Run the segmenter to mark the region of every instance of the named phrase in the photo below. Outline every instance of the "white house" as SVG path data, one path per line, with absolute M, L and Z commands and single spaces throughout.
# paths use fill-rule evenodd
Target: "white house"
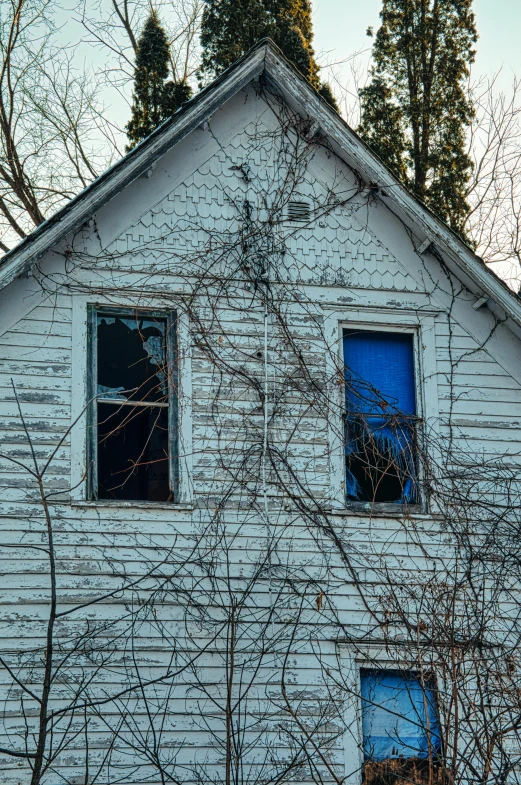
M 2 783 L 235 783 L 504 783 L 520 781 L 520 604 L 521 302 L 460 239 L 413 197 L 269 42 L 262 42 L 0 261 L 1 739 Z

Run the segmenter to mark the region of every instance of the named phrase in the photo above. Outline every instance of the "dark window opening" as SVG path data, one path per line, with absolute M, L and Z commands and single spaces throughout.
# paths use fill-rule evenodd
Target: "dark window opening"
M 362 724 L 364 763 L 364 784 L 369 785 L 386 785 L 390 783 L 407 782 L 420 784 L 446 783 L 441 757 L 442 747 L 436 700 L 435 684 L 432 678 L 422 678 L 415 673 L 387 670 L 361 669 Z
M 346 497 L 351 501 L 378 503 L 413 504 L 418 502 L 417 478 L 417 446 L 413 338 L 412 334 L 369 331 L 346 331 L 344 335 L 344 352 L 346 384 Z
M 400 419 L 378 422 L 374 419 L 352 416 L 347 418 L 347 435 L 346 466 L 349 478 L 348 494 L 353 500 L 368 501 L 375 503 L 416 503 L 416 490 L 414 466 L 414 427 Z
M 99 402 L 98 410 L 98 498 L 103 499 L 166 501 L 170 500 L 168 441 L 168 414 L 165 408 L 115 406 Z
M 144 319 L 138 316 L 132 318 L 119 315 L 108 315 L 97 313 L 97 393 L 101 399 L 146 401 L 168 403 L 167 340 L 167 325 L 166 318 Z
M 91 432 L 90 459 L 91 497 L 97 499 L 147 501 L 172 501 L 174 497 L 175 434 L 172 428 L 172 416 L 175 412 L 173 347 L 174 329 L 170 316 L 142 312 L 97 310 L 93 312 L 91 344 L 92 374 Z

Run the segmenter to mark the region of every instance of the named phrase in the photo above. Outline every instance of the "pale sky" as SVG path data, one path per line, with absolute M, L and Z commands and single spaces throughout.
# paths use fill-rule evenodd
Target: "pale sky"
M 379 24 L 379 12 L 383 0 L 313 0 L 314 46 L 320 65 L 339 64 L 334 68 L 336 79 L 325 69 L 322 76 L 330 82 L 340 101 L 340 109 L 343 114 L 348 108 L 342 97 L 339 87 L 353 89 L 350 64 L 345 62 L 356 52 L 366 51 L 355 59 L 363 85 L 369 61 L 371 39 L 366 36 L 366 30 L 370 25 L 376 30 Z M 521 76 L 521 0 L 473 0 L 479 36 L 476 61 L 473 71 L 473 76 L 490 76 L 499 69 L 503 69 L 498 85 L 507 92 L 515 73 Z M 127 118 L 129 107 L 121 97 L 113 93 L 108 96 L 108 105 L 116 123 L 123 125 L 120 118 Z M 77 55 L 95 65 L 102 64 L 107 54 L 99 49 L 79 45 Z M 69 17 L 64 33 L 73 41 L 82 36 L 85 32 Z M 358 118 L 347 113 L 347 120 L 356 125 Z M 130 84 L 124 92 L 130 101 Z M 109 4 L 111 0 L 101 0 L 102 5 Z M 348 99 L 354 107 L 358 102 Z M 77 0 L 72 0 L 74 6 Z
M 476 62 L 474 68 L 476 74 L 491 74 L 503 66 L 502 83 L 506 88 L 511 82 L 513 73 L 521 74 L 521 0 L 474 0 L 474 8 L 479 36 Z M 371 40 L 364 35 L 368 26 L 378 27 L 381 0 L 313 0 L 314 14 L 315 48 L 318 54 L 322 54 L 321 60 L 341 60 L 358 50 L 370 46 Z M 329 56 L 323 57 L 327 51 Z
M 474 0 L 473 4 L 479 37 L 476 48 L 477 54 L 472 73 L 474 78 L 491 76 L 501 68 L 501 73 L 496 84 L 502 90 L 508 93 L 515 75 L 521 78 L 521 0 Z M 371 26 L 376 30 L 379 25 L 379 12 L 383 0 L 313 0 L 314 17 L 315 48 L 320 64 L 343 61 L 358 50 L 367 49 L 366 54 L 357 58 L 359 64 L 368 65 L 371 39 L 366 36 L 367 27 Z M 495 271 L 507 281 L 512 281 L 517 290 L 519 283 L 519 265 L 515 262 L 494 265 Z M 341 65 L 336 68 L 337 79 L 345 85 L 350 83 L 350 65 Z M 356 124 L 358 118 L 348 113 L 347 120 Z M 330 79 L 330 75 L 325 70 L 324 77 Z M 341 110 L 345 112 L 346 104 L 342 103 Z

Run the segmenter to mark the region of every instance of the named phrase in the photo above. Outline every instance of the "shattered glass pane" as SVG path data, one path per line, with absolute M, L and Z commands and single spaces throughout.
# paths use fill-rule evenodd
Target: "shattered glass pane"
M 126 392 L 122 386 L 117 388 L 113 388 L 107 387 L 98 383 L 97 388 L 97 395 L 98 399 L 100 398 L 113 399 L 117 398 L 120 399 L 126 399 Z
M 169 388 L 167 354 L 167 317 L 155 317 L 136 311 L 136 316 L 98 312 L 96 324 L 97 374 L 97 498 L 102 499 L 144 501 L 172 501 L 169 466 L 169 415 L 168 398 Z
M 166 318 L 144 318 L 138 313 L 135 318 L 113 315 L 97 314 L 97 336 L 98 392 L 103 399 L 151 401 L 157 402 L 162 401 L 167 402 L 168 390 L 168 379 L 166 349 Z
M 169 481 L 168 407 L 162 407 L 117 405 L 99 402 L 98 407 L 98 499 L 106 499 L 156 501 L 171 501 Z

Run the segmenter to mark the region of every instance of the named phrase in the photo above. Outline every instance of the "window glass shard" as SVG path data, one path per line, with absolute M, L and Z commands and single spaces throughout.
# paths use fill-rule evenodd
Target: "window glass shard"
M 145 318 L 137 312 L 135 319 L 118 315 L 98 313 L 97 320 L 97 343 L 98 393 L 105 399 L 167 402 L 168 394 L 168 381 L 166 347 L 166 318 Z
M 97 388 L 97 395 L 98 399 L 100 398 L 113 399 L 126 399 L 126 392 L 123 387 L 112 388 L 102 385 L 98 383 Z

